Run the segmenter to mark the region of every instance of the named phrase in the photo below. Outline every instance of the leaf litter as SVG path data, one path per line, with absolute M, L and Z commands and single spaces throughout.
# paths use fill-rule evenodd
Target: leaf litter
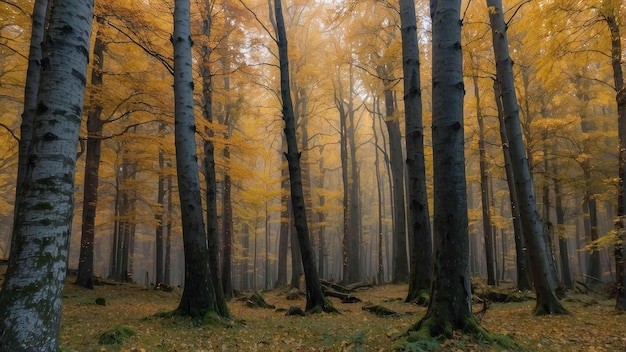
M 392 344 L 415 322 L 425 313 L 426 308 L 402 302 L 408 288 L 404 285 L 386 285 L 356 292 L 363 302 L 346 304 L 330 297 L 334 306 L 341 310 L 342 314 L 315 314 L 307 316 L 285 316 L 285 310 L 294 305 L 305 306 L 304 298 L 298 301 L 286 300 L 286 290 L 268 291 L 261 293 L 267 302 L 276 306 L 276 310 L 247 307 L 244 301 L 231 300 L 228 306 L 236 322 L 227 326 L 198 326 L 190 319 L 181 317 L 157 318 L 155 314 L 175 310 L 181 291 L 164 292 L 133 284 L 99 286 L 94 290 L 87 290 L 68 283 L 65 288 L 62 312 L 60 345 L 62 351 L 87 351 L 162 352 L 285 351 L 390 351 Z M 512 336 L 521 345 L 531 351 L 626 351 L 626 315 L 615 313 L 613 300 L 597 297 L 570 294 L 563 302 L 571 314 L 566 316 L 532 316 L 534 301 L 507 303 L 492 303 L 480 318 L 480 325 L 491 332 Z M 455 334 L 451 340 L 441 342 L 439 351 L 497 351 L 497 347 L 481 345 L 461 334 Z M 120 345 L 101 345 L 98 340 L 102 334 L 117 326 L 128 326 L 136 332 Z M 361 308 L 373 304 L 381 305 L 400 314 L 388 317 L 379 317 Z M 97 297 L 104 297 L 108 305 L 102 306 L 94 303 Z M 480 310 L 481 306 L 477 303 L 473 309 Z

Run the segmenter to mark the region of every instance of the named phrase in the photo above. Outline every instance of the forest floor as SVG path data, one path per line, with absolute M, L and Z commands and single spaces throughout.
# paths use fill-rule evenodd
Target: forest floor
M 115 350 L 132 352 L 177 351 L 390 351 L 392 343 L 425 313 L 425 308 L 402 302 L 407 290 L 407 285 L 388 285 L 362 290 L 355 293 L 364 303 L 343 304 L 333 297 L 329 299 L 343 314 L 316 314 L 304 317 L 287 315 L 281 310 L 246 307 L 244 301 L 233 300 L 228 304 L 235 321 L 231 326 L 198 326 L 189 319 L 178 317 L 169 318 L 157 317 L 155 313 L 173 311 L 177 306 L 181 291 L 164 292 L 133 284 L 97 286 L 93 291 L 74 286 L 70 277 L 64 293 L 61 328 L 61 351 L 110 351 Z M 509 335 L 530 351 L 626 351 L 626 315 L 614 313 L 614 301 L 598 295 L 571 294 L 562 301 L 571 315 L 536 317 L 532 315 L 533 300 L 515 303 L 492 303 L 486 311 L 477 315 L 481 325 L 490 332 Z M 495 351 L 500 349 L 477 342 L 465 336 L 460 335 L 441 343 L 439 351 Z M 99 345 L 99 338 L 104 332 L 120 325 L 131 327 L 137 333 L 118 346 Z M 292 306 L 304 308 L 305 299 L 287 301 L 285 291 L 267 291 L 262 293 L 267 303 L 286 309 Z M 383 318 L 361 309 L 367 303 L 378 304 L 400 313 L 398 316 Z M 96 304 L 96 298 L 105 298 L 106 306 Z M 476 304 L 474 310 L 479 311 L 484 305 Z

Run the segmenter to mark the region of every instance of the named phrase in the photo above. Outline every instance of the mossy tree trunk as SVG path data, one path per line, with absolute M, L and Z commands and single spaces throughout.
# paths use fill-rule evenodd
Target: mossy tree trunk
M 57 0 L 51 15 L 43 50 L 41 74 L 34 125 L 22 187 L 18 199 L 13 236 L 14 241 L 0 297 L 0 349 L 4 351 L 57 351 L 59 347 L 59 336 L 62 294 L 67 268 L 69 242 L 74 204 L 74 180 L 77 142 L 79 137 L 88 60 L 94 1 Z

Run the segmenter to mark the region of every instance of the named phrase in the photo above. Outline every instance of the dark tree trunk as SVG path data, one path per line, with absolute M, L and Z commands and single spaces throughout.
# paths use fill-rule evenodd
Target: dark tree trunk
M 287 284 L 287 261 L 290 237 L 289 239 L 291 222 L 289 208 L 289 186 L 288 169 L 283 165 L 281 168 L 281 212 L 278 257 L 278 262 L 277 279 L 274 286 L 276 288 L 285 287 Z
M 501 0 L 486 0 L 489 11 L 497 73 L 504 113 L 504 119 L 508 138 L 518 202 L 526 244 L 528 245 L 532 277 L 537 299 L 535 314 L 563 314 L 567 312 L 560 303 L 554 292 L 556 286 L 552 279 L 547 249 L 543 240 L 543 230 L 536 207 L 534 192 L 528 161 L 524 148 L 519 117 L 519 110 L 515 93 L 512 66 L 512 61 L 509 55 L 508 42 Z
M 165 196 L 165 177 L 163 173 L 165 167 L 164 150 L 160 148 L 158 157 L 159 163 L 159 172 L 157 190 L 157 202 L 160 206 L 155 215 L 155 219 L 157 223 L 155 233 L 155 285 L 157 285 L 164 282 L 164 239 L 163 235 L 166 225 L 163 220 L 164 209 L 163 208 Z M 161 125 L 160 132 L 164 129 L 166 125 Z
M 464 148 L 463 107 L 464 86 L 462 73 L 460 0 L 449 1 L 431 0 L 431 12 L 433 27 L 433 45 L 432 92 L 433 112 L 432 129 L 434 178 L 434 221 L 433 221 L 435 257 L 433 282 L 430 301 L 426 315 L 410 329 L 420 330 L 431 336 L 443 335 L 449 338 L 455 329 L 470 332 L 477 332 L 479 328 L 471 310 L 471 290 L 469 268 L 468 227 Z
M 221 277 L 224 294 L 227 298 L 233 297 L 232 272 L 232 259 L 233 237 L 233 219 L 231 193 L 232 183 L 228 167 L 224 175 L 223 186 L 222 212 L 223 216 L 222 221 L 223 246 L 222 267 L 222 275 Z M 230 164 L 230 151 L 227 146 L 223 151 L 223 155 L 226 162 Z
M 204 168 L 206 192 L 206 200 L 207 242 L 209 265 L 214 289 L 218 312 L 221 317 L 231 317 L 226 302 L 219 266 L 220 252 L 218 228 L 217 189 L 217 181 L 215 161 L 215 148 L 211 139 L 214 135 L 213 131 L 206 127 L 205 131 L 209 139 L 204 141 Z M 211 50 L 207 43 L 209 41 L 211 28 L 211 6 L 207 0 L 203 23 L 203 32 L 205 41 L 201 48 L 202 54 L 202 59 L 200 73 L 202 80 L 202 109 L 203 117 L 209 124 L 213 123 L 212 85 L 212 76 L 210 68 L 210 58 Z
M 189 0 L 176 0 L 174 4 L 174 29 L 172 39 L 174 46 L 174 86 L 175 108 L 175 138 L 178 187 L 179 191 L 185 260 L 185 285 L 179 305 L 177 309 L 180 313 L 194 317 L 199 318 L 218 310 L 213 282 L 211 278 L 208 249 L 202 210 L 196 150 L 194 112 L 190 20 L 190 5 Z
M 295 288 L 300 288 L 300 279 L 303 273 L 301 249 L 298 239 L 298 235 L 294 227 L 293 222 L 294 221 L 292 205 L 289 203 L 289 217 L 290 221 L 289 226 L 290 252 L 291 250 L 291 272 L 290 287 Z
M 504 112 L 502 106 L 501 95 L 498 82 L 494 79 L 494 87 L 495 99 L 498 111 L 499 127 L 505 165 L 505 169 L 510 198 L 510 204 L 511 210 L 515 244 L 516 256 L 516 267 L 517 289 L 521 291 L 528 291 L 532 290 L 532 285 L 527 265 L 528 261 L 519 210 L 517 206 L 517 196 L 508 139 L 506 132 L 506 127 L 504 121 Z
M 167 221 L 166 232 L 165 247 L 164 270 L 164 282 L 167 284 L 172 284 L 171 275 L 171 249 L 172 227 L 173 205 L 172 200 L 173 196 L 172 183 L 172 178 L 169 174 L 167 177 Z
M 494 235 L 492 229 L 490 209 L 489 181 L 488 168 L 484 137 L 484 127 L 478 83 L 478 77 L 473 74 L 474 95 L 475 95 L 477 110 L 479 160 L 481 199 L 482 209 L 483 231 L 484 237 L 487 272 L 487 285 L 495 285 L 496 283 L 494 256 Z
M 377 276 L 378 284 L 385 282 L 385 277 L 383 257 L 383 213 L 384 211 L 383 206 L 384 202 L 383 197 L 383 186 L 380 173 L 380 165 L 378 135 L 376 131 L 376 120 L 377 118 L 375 108 L 372 117 L 372 129 L 374 138 L 375 158 L 374 165 L 376 178 L 377 192 L 377 212 L 378 210 L 377 219 L 378 243 L 378 249 Z M 411 301 L 415 299 L 412 296 Z
M 568 289 L 572 289 L 572 280 L 570 267 L 567 241 L 565 227 L 565 211 L 562 204 L 561 181 L 557 176 L 557 167 L 553 164 L 554 174 L 553 179 L 554 185 L 556 217 L 556 232 L 558 236 L 561 269 L 563 286 Z
M 415 8 L 414 0 L 399 0 L 401 27 L 403 68 L 406 144 L 406 149 L 408 221 L 408 236 L 412 241 L 411 252 L 409 290 L 406 301 L 421 301 L 425 303 L 431 286 L 432 266 L 432 243 L 426 184 L 426 168 L 424 158 L 424 139 L 422 121 L 422 111 L 419 55 Z
M 91 87 L 92 91 L 90 99 L 92 105 L 87 117 L 87 134 L 84 185 L 81 243 L 78 266 L 78 274 L 75 284 L 85 288 L 93 289 L 94 246 L 95 234 L 95 221 L 98 197 L 99 173 L 101 154 L 101 140 L 103 125 L 101 120 L 102 108 L 98 94 L 101 89 L 103 82 L 104 52 L 106 45 L 103 41 L 101 28 L 104 24 L 104 18 L 98 17 L 96 19 L 99 25 L 93 49 L 93 67 L 91 75 Z
M 330 311 L 334 308 L 327 302 L 322 292 L 315 262 L 315 256 L 310 242 L 302 184 L 302 177 L 300 165 L 300 155 L 298 151 L 295 127 L 295 119 L 289 84 L 289 71 L 287 41 L 282 11 L 281 0 L 275 0 L 274 6 L 277 34 L 277 42 L 279 54 L 281 92 L 283 116 L 285 123 L 285 135 L 287 143 L 287 150 L 286 157 L 288 162 L 292 205 L 294 213 L 294 221 L 299 244 L 301 249 L 302 261 L 305 275 L 307 299 L 306 311 L 319 307 L 325 311 Z

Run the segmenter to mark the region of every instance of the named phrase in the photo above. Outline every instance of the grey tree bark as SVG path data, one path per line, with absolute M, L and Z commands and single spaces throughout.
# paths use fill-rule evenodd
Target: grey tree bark
M 209 313 L 218 311 L 214 287 L 209 267 L 209 257 L 201 203 L 195 137 L 192 62 L 191 52 L 192 42 L 190 28 L 190 5 L 189 0 L 175 0 L 174 7 L 174 29 L 172 39 L 174 47 L 174 87 L 175 109 L 175 140 L 178 184 L 182 219 L 183 240 L 185 259 L 185 285 L 179 305 L 177 309 L 180 313 L 197 318 L 202 317 Z
M 500 89 L 497 80 L 494 80 L 494 91 L 496 104 L 498 113 L 499 127 L 505 165 L 505 170 L 510 199 L 510 204 L 514 234 L 516 257 L 516 265 L 517 289 L 521 291 L 528 291 L 532 290 L 532 285 L 528 269 L 528 258 L 523 235 L 523 231 L 519 211 L 517 204 L 517 195 L 509 147 L 509 143 L 506 131 L 506 127 L 504 121 L 504 112 L 502 106 Z
M 471 291 L 469 267 L 469 249 L 464 147 L 463 106 L 464 88 L 463 80 L 461 42 L 460 0 L 445 1 L 432 0 L 430 4 L 433 27 L 433 47 L 432 89 L 433 115 L 432 128 L 434 179 L 434 272 L 431 298 L 426 315 L 410 329 L 432 336 L 443 335 L 450 338 L 454 329 L 469 332 L 481 331 L 471 311 Z
M 537 297 L 534 313 L 538 315 L 549 314 L 563 314 L 567 313 L 560 303 L 554 292 L 556 285 L 551 276 L 548 254 L 543 237 L 543 230 L 540 218 L 536 207 L 533 184 L 524 147 L 519 119 L 519 110 L 515 93 L 512 63 L 508 49 L 508 42 L 502 8 L 502 0 L 486 0 L 489 11 L 497 73 L 504 113 L 504 119 L 508 138 L 518 202 L 525 240 L 528 247 L 529 261 L 534 286 Z
M 406 298 L 407 302 L 416 301 L 422 304 L 426 304 L 431 284 L 432 268 L 432 244 L 428 204 L 426 184 L 426 168 L 424 158 L 424 137 L 423 133 L 419 54 L 415 8 L 414 0 L 399 0 L 401 27 L 403 67 L 404 99 L 405 113 L 407 194 L 408 212 L 408 235 L 412 240 L 410 268 L 409 291 Z
M 74 204 L 74 180 L 77 144 L 80 128 L 89 52 L 93 7 L 93 1 L 57 0 L 51 16 L 44 45 L 41 64 L 42 68 L 33 130 L 23 182 L 18 199 L 13 236 L 14 241 L 5 278 L 0 296 L 0 350 L 13 352 L 26 351 L 57 351 L 59 347 L 59 334 L 62 293 L 67 269 L 68 250 Z

